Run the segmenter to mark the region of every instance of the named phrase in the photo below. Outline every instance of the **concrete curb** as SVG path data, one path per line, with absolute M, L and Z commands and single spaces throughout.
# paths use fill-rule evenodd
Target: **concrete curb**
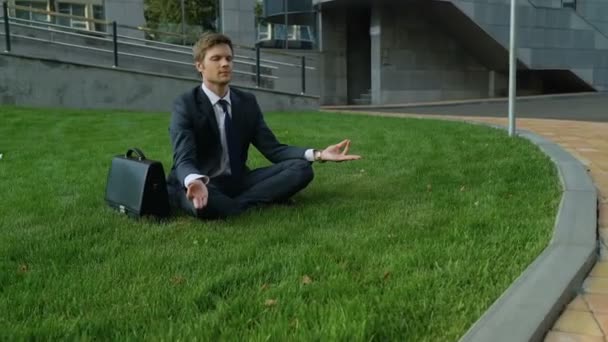
M 459 341 L 465 342 L 486 342 L 541 341 L 570 300 L 575 296 L 585 277 L 597 259 L 597 192 L 583 165 L 575 158 L 556 144 L 530 132 L 519 130 L 519 136 L 526 138 L 535 144 L 552 159 L 558 170 L 563 189 L 563 193 L 556 220 L 553 236 L 548 246 L 535 260 L 491 306 Z

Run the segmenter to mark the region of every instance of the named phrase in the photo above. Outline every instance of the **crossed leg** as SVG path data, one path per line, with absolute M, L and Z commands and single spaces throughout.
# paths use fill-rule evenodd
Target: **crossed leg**
M 247 173 L 238 186 L 221 181 L 212 179 L 207 186 L 209 194 L 207 207 L 197 210 L 186 196 L 185 191 L 179 194 L 179 206 L 195 217 L 203 219 L 213 219 L 237 215 L 250 208 L 262 204 L 268 204 L 282 201 L 289 198 L 306 187 L 312 180 L 314 176 L 311 163 L 305 160 L 291 159 L 266 167 L 253 170 Z

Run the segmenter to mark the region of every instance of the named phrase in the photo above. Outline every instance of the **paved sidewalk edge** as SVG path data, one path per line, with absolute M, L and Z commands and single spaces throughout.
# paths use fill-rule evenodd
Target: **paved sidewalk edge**
M 581 163 L 558 145 L 531 132 L 520 130 L 518 135 L 531 141 L 550 157 L 558 170 L 563 190 L 562 198 L 556 218 L 553 237 L 548 246 L 524 271 L 515 281 L 490 307 L 459 341 L 465 342 L 486 342 L 541 341 L 569 301 L 575 296 L 585 277 L 597 259 L 597 192 L 590 177 Z M 501 126 L 490 125 L 490 126 L 505 129 Z
M 456 100 L 417 102 L 395 104 L 375 105 L 371 104 L 367 105 L 322 105 L 320 109 L 329 111 L 342 110 L 352 110 L 356 111 L 380 109 L 410 108 L 415 107 L 426 107 L 449 106 L 467 105 L 476 104 L 507 103 L 508 101 L 508 97 L 499 97 L 495 98 L 479 98 Z M 539 95 L 533 95 L 517 96 L 516 101 L 521 102 L 551 99 L 565 99 L 583 97 L 592 97 L 602 93 L 596 92 L 581 92 L 579 93 L 549 94 Z

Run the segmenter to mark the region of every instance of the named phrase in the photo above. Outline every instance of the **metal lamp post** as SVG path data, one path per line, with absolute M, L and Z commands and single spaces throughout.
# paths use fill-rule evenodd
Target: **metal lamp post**
M 288 0 L 283 0 L 284 18 L 285 45 L 285 49 L 288 49 L 288 35 L 289 37 L 288 28 Z
M 181 0 L 181 25 L 182 41 L 182 45 L 185 45 L 185 0 Z
M 509 60 L 509 90 L 508 113 L 509 119 L 508 130 L 509 136 L 514 136 L 516 128 L 515 121 L 515 108 L 516 86 L 517 58 L 516 60 L 516 0 L 511 0 L 510 17 L 510 37 Z

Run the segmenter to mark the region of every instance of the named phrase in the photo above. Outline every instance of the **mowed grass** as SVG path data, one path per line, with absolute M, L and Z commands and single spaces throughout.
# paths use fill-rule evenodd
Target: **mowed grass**
M 375 340 L 442 341 L 457 340 L 545 247 L 550 239 L 561 191 L 553 164 L 533 145 L 524 139 L 508 137 L 503 130 L 454 122 L 341 115 L 325 113 L 268 113 L 266 119 L 282 142 L 307 147 L 323 147 L 350 137 L 353 152 L 365 158 L 356 162 L 315 164 L 315 181 L 296 197 L 296 207 L 276 206 L 251 211 L 242 216 L 224 221 L 202 222 L 181 214 L 163 225 L 149 220 L 133 221 L 107 208 L 103 200 L 110 158 L 136 145 L 151 159 L 162 160 L 167 173 L 171 165 L 171 150 L 167 129 L 170 114 L 0 107 L 0 298 L 0 339 L 199 340 Z M 250 162 L 254 167 L 267 164 L 257 152 Z

